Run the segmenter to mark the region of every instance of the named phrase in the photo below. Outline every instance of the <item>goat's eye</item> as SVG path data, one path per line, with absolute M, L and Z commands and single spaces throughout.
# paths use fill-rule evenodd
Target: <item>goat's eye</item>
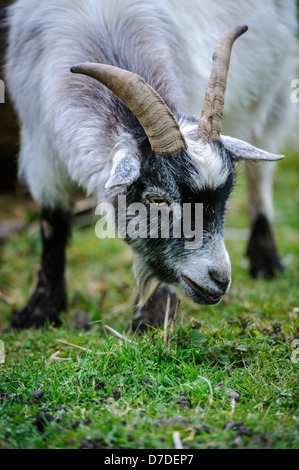
M 162 197 L 148 195 L 147 197 L 150 202 L 158 206 L 162 206 L 169 203 L 167 201 L 164 197 Z

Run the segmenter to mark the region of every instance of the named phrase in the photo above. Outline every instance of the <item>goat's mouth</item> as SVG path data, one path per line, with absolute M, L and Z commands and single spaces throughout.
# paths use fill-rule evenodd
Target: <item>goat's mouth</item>
M 211 294 L 211 292 L 205 290 L 192 281 L 187 277 L 183 275 L 181 276 L 183 280 L 192 291 L 192 299 L 197 303 L 209 305 L 213 305 L 219 303 L 220 299 L 221 301 L 221 296 L 216 296 Z

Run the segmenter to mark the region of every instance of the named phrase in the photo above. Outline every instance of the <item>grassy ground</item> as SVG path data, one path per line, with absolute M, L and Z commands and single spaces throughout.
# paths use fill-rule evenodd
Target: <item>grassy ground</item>
M 0 338 L 5 342 L 6 360 L 0 367 L 0 448 L 175 448 L 173 432 L 178 431 L 184 449 L 209 448 L 297 448 L 299 444 L 298 371 L 299 349 L 292 348 L 292 341 L 299 336 L 298 307 L 299 248 L 298 191 L 299 158 L 290 154 L 287 160 L 279 163 L 275 182 L 276 235 L 286 272 L 270 282 L 261 279 L 254 281 L 249 278 L 244 254 L 247 222 L 245 181 L 241 171 L 227 217 L 227 245 L 232 261 L 233 282 L 229 295 L 216 307 L 200 307 L 183 298 L 179 318 L 172 336 L 168 330 L 168 344 L 164 343 L 163 331 L 152 331 L 145 337 L 127 336 L 138 344 L 120 342 L 105 331 L 103 323 L 124 333 L 130 322 L 135 292 L 131 271 L 132 255 L 126 246 L 116 240 L 97 240 L 93 227 L 75 230 L 68 254 L 69 313 L 62 315 L 63 327 L 55 329 L 48 325 L 43 331 L 29 330 L 17 333 L 7 330 L 11 308 L 0 301 Z M 30 223 L 25 234 L 15 236 L 3 247 L 0 277 L 1 290 L 21 307 L 28 297 L 34 272 L 39 261 L 40 243 L 36 223 Z M 90 331 L 75 331 L 73 323 L 73 313 L 83 309 L 94 323 Z M 87 352 L 62 343 L 58 339 L 86 348 Z

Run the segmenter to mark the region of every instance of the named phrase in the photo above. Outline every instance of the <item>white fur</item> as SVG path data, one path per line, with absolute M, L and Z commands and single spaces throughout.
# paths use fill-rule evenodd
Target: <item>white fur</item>
M 202 288 L 217 296 L 218 295 L 223 295 L 218 286 L 211 279 L 209 272 L 211 270 L 215 270 L 221 278 L 231 280 L 231 265 L 228 253 L 226 249 L 222 235 L 216 233 L 211 237 L 204 250 L 199 250 L 182 260 L 177 267 L 178 273 L 186 276 Z M 182 279 L 179 285 L 177 286 L 188 295 L 188 288 Z M 230 282 L 227 290 L 228 291 L 230 286 Z
M 188 152 L 196 165 L 198 172 L 196 175 L 191 175 L 190 182 L 192 184 L 196 183 L 196 187 L 199 191 L 206 188 L 215 189 L 225 184 L 228 176 L 228 170 L 225 166 L 223 160 L 217 151 L 212 149 L 212 148 L 209 144 L 198 138 L 197 133 L 198 124 L 192 124 L 184 122 L 180 124 L 180 129 L 184 136 L 188 147 Z

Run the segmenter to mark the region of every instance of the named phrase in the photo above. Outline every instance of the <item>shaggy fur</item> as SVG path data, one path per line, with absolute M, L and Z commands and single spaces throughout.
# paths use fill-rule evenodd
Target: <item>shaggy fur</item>
M 285 87 L 286 62 L 296 26 L 295 2 L 291 0 L 244 1 L 208 2 L 201 0 L 182 2 L 178 0 L 155 0 L 150 2 L 137 0 L 62 0 L 30 1 L 18 0 L 9 10 L 9 23 L 10 27 L 6 65 L 6 81 L 16 106 L 22 127 L 22 143 L 19 161 L 20 173 L 27 183 L 35 199 L 42 205 L 71 207 L 71 183 L 76 182 L 91 192 L 101 193 L 110 173 L 113 151 L 127 128 L 123 107 L 105 87 L 89 78 L 70 74 L 70 65 L 86 61 L 109 63 L 139 74 L 158 91 L 172 110 L 178 109 L 189 114 L 200 114 L 210 72 L 212 53 L 219 35 L 231 26 L 248 22 L 249 32 L 235 44 L 232 56 L 227 90 L 223 131 L 227 134 L 272 149 L 276 147 L 285 131 L 290 104 L 289 87 Z
M 128 203 L 137 202 L 148 203 L 148 196 L 154 194 L 181 205 L 185 202 L 202 202 L 204 212 L 204 232 L 202 248 L 194 250 L 184 250 L 183 239 L 145 239 L 127 240 L 136 254 L 135 270 L 143 304 L 159 283 L 170 283 L 181 289 L 193 300 L 200 303 L 216 303 L 230 286 L 230 263 L 222 235 L 224 213 L 235 179 L 233 160 L 245 159 L 264 160 L 273 159 L 273 155 L 252 146 L 264 147 L 274 152 L 283 140 L 294 110 L 289 95 L 287 61 L 296 27 L 295 0 L 240 0 L 214 1 L 200 0 L 84 0 L 18 0 L 8 10 L 9 33 L 6 60 L 6 81 L 20 119 L 21 129 L 21 144 L 19 162 L 19 174 L 26 182 L 34 198 L 48 211 L 70 213 L 73 203 L 73 188 L 79 184 L 88 194 L 96 193 L 99 201 L 116 201 L 118 194 L 126 194 Z M 70 66 L 84 62 L 99 62 L 119 67 L 138 74 L 157 91 L 174 114 L 188 145 L 179 155 L 157 155 L 151 149 L 146 135 L 138 120 L 118 98 L 100 83 L 89 77 L 70 74 Z M 247 22 L 249 28 L 248 33 L 234 44 L 227 88 L 223 127 L 224 135 L 219 143 L 206 144 L 197 135 L 198 119 L 202 106 L 211 69 L 212 53 L 218 38 L 227 28 Z M 250 165 L 248 176 L 252 221 L 261 213 L 268 221 L 271 216 L 271 163 Z M 252 237 L 249 257 L 253 253 L 256 237 Z M 51 244 L 44 243 L 45 253 L 51 253 Z M 267 252 L 264 262 L 274 266 Z M 60 270 L 64 267 L 64 248 L 59 251 L 63 261 Z M 34 309 L 35 296 L 28 305 Z M 61 301 L 56 310 L 64 307 Z

